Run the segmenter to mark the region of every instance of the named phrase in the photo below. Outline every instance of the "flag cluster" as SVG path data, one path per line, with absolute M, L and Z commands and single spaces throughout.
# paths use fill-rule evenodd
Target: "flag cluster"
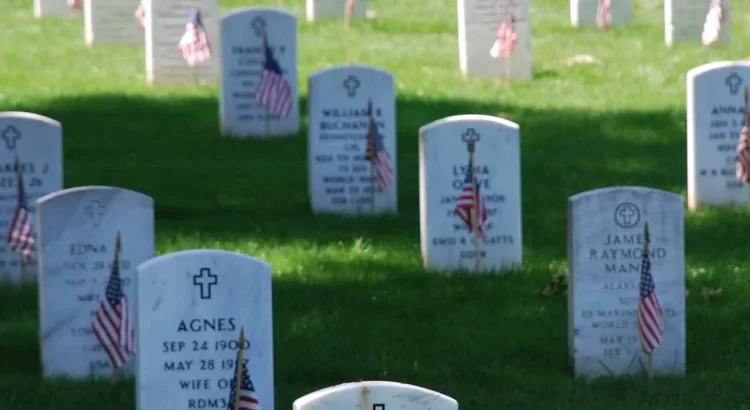
M 93 333 L 106 353 L 113 368 L 120 368 L 135 352 L 135 333 L 130 315 L 128 301 L 122 290 L 122 283 L 119 271 L 120 254 L 119 239 L 118 235 L 115 260 L 113 264 L 106 289 L 105 296 L 95 314 L 92 325 Z
M 701 39 L 704 46 L 709 45 L 719 40 L 721 29 L 721 25 L 724 19 L 722 0 L 710 0 L 708 11 L 704 25 Z
M 292 97 L 292 88 L 288 81 L 283 77 L 283 73 L 279 63 L 274 57 L 268 42 L 267 36 L 263 36 L 263 41 L 264 53 L 265 57 L 260 80 L 257 85 L 255 92 L 255 100 L 261 103 L 268 108 L 269 113 L 285 117 L 289 115 L 293 104 Z
M 598 0 L 598 6 L 596 16 L 596 22 L 597 26 L 601 29 L 608 29 L 611 25 L 611 0 Z
M 484 233 L 484 226 L 488 218 L 488 214 L 485 202 L 481 196 L 479 184 L 477 184 L 473 177 L 474 173 L 470 162 L 460 194 L 457 201 L 455 210 L 460 219 L 466 224 L 470 232 L 475 232 L 475 228 L 481 237 Z M 476 200 L 477 210 L 476 214 L 477 222 L 477 226 L 473 227 L 474 203 L 474 193 L 476 193 Z M 475 189 L 471 189 L 473 181 Z
M 497 32 L 497 38 L 490 51 L 490 55 L 494 58 L 510 56 L 517 44 L 517 36 L 512 21 L 508 22 L 504 21 L 499 24 Z
M 378 190 L 382 192 L 386 188 L 394 182 L 394 172 L 391 163 L 391 158 L 389 153 L 385 147 L 383 141 L 383 137 L 378 131 L 372 112 L 372 106 L 371 102 L 368 108 L 369 124 L 367 138 L 367 148 L 365 154 L 365 159 L 370 162 L 377 181 Z
M 141 2 L 137 8 L 135 12 L 135 17 L 141 27 L 145 28 L 145 8 L 142 2 Z
M 17 187 L 17 203 L 7 236 L 7 243 L 10 248 L 20 254 L 24 258 L 28 259 L 32 257 L 34 244 L 35 243 L 30 214 L 27 204 L 23 183 L 22 174 L 18 160 L 16 160 L 15 167 Z
M 636 322 L 639 339 L 644 352 L 650 353 L 661 344 L 664 331 L 662 319 L 662 311 L 657 297 L 655 291 L 655 286 L 651 270 L 651 265 L 649 253 L 650 237 L 647 223 L 645 229 L 645 240 L 643 252 L 639 291 L 639 297 Z
M 211 49 L 205 29 L 202 25 L 200 11 L 197 9 L 194 10 L 191 18 L 186 25 L 186 30 L 181 39 L 178 45 L 179 50 L 189 67 L 195 66 L 207 60 L 211 57 Z

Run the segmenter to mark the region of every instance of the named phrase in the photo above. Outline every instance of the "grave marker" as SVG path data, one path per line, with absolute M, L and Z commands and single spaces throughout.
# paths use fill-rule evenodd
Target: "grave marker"
M 152 198 L 137 192 L 120 188 L 100 186 L 86 186 L 61 190 L 37 199 L 37 217 L 39 257 L 39 300 L 42 365 L 44 377 L 61 376 L 79 378 L 94 376 L 112 376 L 112 370 L 106 355 L 92 331 L 92 317 L 104 296 L 115 255 L 115 237 L 120 233 L 122 241 L 120 271 L 124 293 L 133 307 L 137 296 L 132 285 L 136 265 L 154 256 L 154 210 Z M 124 373 L 132 375 L 134 367 L 132 361 L 121 368 Z
M 649 358 L 641 349 L 636 326 L 636 315 L 644 242 L 644 224 L 648 223 L 650 234 L 650 259 L 656 294 L 663 312 L 664 333 L 662 343 L 653 353 L 653 369 L 655 374 L 685 374 L 685 314 L 683 201 L 681 196 L 655 189 L 640 187 L 608 187 L 574 195 L 568 199 L 568 256 L 570 277 L 568 297 L 570 354 L 576 376 L 591 377 L 643 374 L 647 372 Z
M 397 197 L 396 130 L 394 80 L 391 74 L 378 68 L 367 66 L 350 65 L 322 69 L 310 75 L 308 79 L 309 102 L 308 107 L 308 170 L 311 205 L 314 212 L 347 213 L 370 213 L 397 212 Z M 374 166 L 366 158 L 370 129 L 370 119 L 368 109 L 370 101 L 372 105 L 372 115 L 377 133 L 375 146 L 381 148 L 382 167 Z
M 250 7 L 234 11 L 221 18 L 222 55 L 221 59 L 220 126 L 222 134 L 240 137 L 260 137 L 296 134 L 299 129 L 299 116 L 297 82 L 297 60 L 296 17 L 291 13 L 278 9 L 262 7 Z M 255 92 L 259 82 L 265 58 L 264 54 L 263 35 L 267 35 L 269 47 L 284 73 L 284 77 L 291 87 L 292 108 L 287 116 L 269 114 L 263 104 L 255 100 Z M 268 114 L 268 129 L 266 129 L 266 118 Z
M 83 7 L 85 42 L 89 46 L 104 44 L 142 45 L 144 41 L 144 31 L 133 14 L 142 0 L 83 0 Z
M 27 205 L 31 214 L 31 224 L 36 226 L 34 218 L 36 199 L 48 194 L 62 189 L 63 178 L 62 157 L 62 125 L 54 120 L 37 114 L 22 112 L 0 112 L 0 158 L 3 174 L 0 184 L 0 233 L 6 236 L 17 205 L 17 191 L 14 167 L 15 159 L 18 158 L 21 168 Z M 21 277 L 20 256 L 8 247 L 4 238 L 0 243 L 0 280 L 7 280 L 20 283 Z M 27 274 L 35 276 L 37 269 L 37 250 L 27 264 Z
M 69 7 L 66 0 L 33 0 L 34 15 L 36 18 L 49 17 L 62 17 L 73 18 L 80 17 L 83 11 L 79 8 L 73 8 Z
M 688 208 L 693 210 L 706 205 L 743 205 L 750 202 L 750 185 L 736 180 L 736 148 L 742 126 L 744 105 L 743 94 L 745 87 L 750 86 L 750 62 L 742 61 L 719 61 L 696 67 L 687 73 L 687 168 Z
M 420 209 L 421 247 L 424 266 L 430 269 L 444 270 L 461 269 L 476 270 L 476 241 L 470 227 L 474 226 L 473 217 L 477 217 L 483 232 L 479 242 L 480 270 L 496 270 L 520 265 L 522 260 L 521 196 L 519 128 L 517 124 L 501 118 L 482 115 L 459 115 L 441 119 L 420 128 L 419 145 Z M 469 172 L 468 140 L 475 141 L 473 158 L 474 172 L 472 176 Z M 472 201 L 471 178 L 476 182 L 479 211 L 475 215 Z
M 597 16 L 600 0 L 570 0 L 570 10 L 571 24 L 575 27 L 586 26 L 597 27 Z M 610 15 L 611 19 L 610 24 L 612 26 L 629 25 L 632 19 L 632 7 L 631 0 L 610 0 Z
M 675 43 L 684 42 L 691 42 L 700 43 L 704 26 L 709 9 L 709 4 L 708 0 L 665 0 L 664 4 L 665 22 L 665 42 L 667 46 L 671 46 Z M 721 24 L 721 29 L 718 43 L 730 43 L 731 19 L 731 13 L 730 0 L 722 0 L 723 6 L 723 14 L 724 20 Z
M 514 29 L 517 36 L 517 43 L 510 55 L 510 79 L 530 79 L 532 75 L 531 30 L 528 0 L 458 0 L 458 28 L 460 69 L 464 76 L 490 78 L 507 78 L 507 64 L 506 57 L 494 57 L 489 53 L 495 46 L 498 39 L 498 31 L 499 25 L 507 20 L 510 3 Z
M 299 398 L 293 402 L 293 410 L 330 410 L 349 409 L 372 410 L 458 410 L 458 403 L 452 398 L 437 392 L 416 386 L 388 381 L 362 381 L 342 384 L 319 390 Z
M 347 0 L 306 0 L 306 17 L 308 22 L 312 22 L 321 19 L 345 19 Z M 354 19 L 362 19 L 366 18 L 367 6 L 367 0 L 356 0 L 354 4 L 354 10 L 350 17 Z
M 136 290 L 139 297 L 136 310 L 137 330 L 136 381 L 137 409 L 142 410 L 161 410 L 169 408 L 227 408 L 230 382 L 234 374 L 240 330 L 243 326 L 246 338 L 244 357 L 262 409 L 274 410 L 271 277 L 270 267 L 266 262 L 238 253 L 216 250 L 187 250 L 159 256 L 143 263 L 137 267 Z
M 213 83 L 218 81 L 218 63 L 220 56 L 218 16 L 216 0 L 151 0 L 144 3 L 146 17 L 145 28 L 146 76 L 149 84 L 177 84 L 184 83 L 191 84 L 197 82 Z M 178 48 L 179 43 L 186 29 L 187 24 L 195 9 L 199 10 L 202 23 L 206 32 L 212 51 L 212 57 L 205 61 L 193 67 L 187 65 Z

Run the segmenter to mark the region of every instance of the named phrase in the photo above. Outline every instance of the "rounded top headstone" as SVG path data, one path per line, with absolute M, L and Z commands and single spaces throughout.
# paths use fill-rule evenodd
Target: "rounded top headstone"
M 154 198 L 139 192 L 124 188 L 108 186 L 80 186 L 78 187 L 68 188 L 50 193 L 41 197 L 36 200 L 37 204 L 43 204 L 69 195 L 78 194 L 94 191 L 108 191 L 122 193 L 134 198 L 139 198 L 141 203 L 140 204 L 153 206 Z
M 674 193 L 658 189 L 646 187 L 634 186 L 618 186 L 616 187 L 608 187 L 600 188 L 579 193 L 568 198 L 569 203 L 576 203 L 589 198 L 609 194 L 616 194 L 619 192 L 629 191 L 639 193 L 645 195 L 653 194 L 662 196 L 665 201 L 673 201 L 681 203 L 683 202 L 683 197 Z
M 438 128 L 445 125 L 466 122 L 483 122 L 496 124 L 515 129 L 519 129 L 519 125 L 509 120 L 489 115 L 473 114 L 466 114 L 462 115 L 456 115 L 443 118 L 432 122 L 425 125 L 420 128 L 420 132 L 428 132 L 434 128 Z
M 353 408 L 358 408 L 362 410 L 415 410 L 419 409 L 430 410 L 458 410 L 458 403 L 454 399 L 441 393 L 417 386 L 389 381 L 362 381 L 358 382 L 346 383 L 319 390 L 299 398 L 293 402 L 293 410 L 319 410 Z
M 233 10 L 223 15 L 220 20 L 224 21 L 230 19 L 234 17 L 245 15 L 246 13 L 250 13 L 269 14 L 273 13 L 287 17 L 292 19 L 296 19 L 295 15 L 285 10 L 271 7 L 266 7 L 261 6 L 257 7 L 246 7 Z
M 243 254 L 235 252 L 222 250 L 210 249 L 194 249 L 192 250 L 184 250 L 161 255 L 153 258 L 139 265 L 138 270 L 141 271 L 147 271 L 158 267 L 162 265 L 184 257 L 194 257 L 198 258 L 203 257 L 209 257 L 228 258 L 230 257 L 255 263 L 265 266 L 270 273 L 270 266 L 266 261 Z
M 693 68 L 688 71 L 687 76 L 688 81 L 703 74 L 719 69 L 728 69 L 740 67 L 750 67 L 750 61 L 717 61 L 709 63 Z
M 26 112 L 16 111 L 10 111 L 6 112 L 0 112 L 0 120 L 6 118 L 13 118 L 32 121 L 44 122 L 54 126 L 61 127 L 61 123 L 53 119 L 39 114 Z

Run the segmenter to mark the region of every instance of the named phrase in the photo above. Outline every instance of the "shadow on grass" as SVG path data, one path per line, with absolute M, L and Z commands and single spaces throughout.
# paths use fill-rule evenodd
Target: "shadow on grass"
M 410 244 L 418 243 L 418 168 L 417 139 L 419 126 L 446 116 L 471 113 L 497 115 L 521 124 L 522 208 L 525 253 L 533 259 L 560 260 L 565 258 L 567 197 L 583 191 L 613 185 L 641 185 L 684 193 L 686 169 L 684 111 L 638 112 L 634 111 L 548 110 L 514 106 L 502 101 L 492 104 L 464 100 L 424 100 L 401 98 L 397 101 L 398 139 L 399 216 L 355 219 L 315 216 L 310 212 L 307 185 L 306 132 L 288 138 L 269 140 L 245 140 L 219 137 L 217 100 L 205 97 L 167 99 L 103 94 L 56 99 L 39 106 L 15 107 L 54 118 L 64 123 L 65 187 L 94 184 L 120 186 L 143 192 L 156 198 L 158 228 L 179 232 L 201 231 L 232 239 L 252 231 L 277 240 L 304 237 L 324 243 L 344 238 L 371 237 L 375 240 L 395 240 Z M 727 251 L 726 243 L 741 239 L 749 226 L 747 211 L 703 211 L 697 221 L 686 225 L 688 260 L 696 265 L 743 264 L 746 246 Z M 307 113 L 307 99 L 300 98 L 301 113 Z

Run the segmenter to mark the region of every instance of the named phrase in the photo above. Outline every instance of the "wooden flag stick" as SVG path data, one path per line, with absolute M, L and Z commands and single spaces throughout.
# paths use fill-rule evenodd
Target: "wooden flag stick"
M 513 50 L 509 49 L 506 56 L 505 61 L 505 79 L 507 82 L 511 81 L 511 65 L 512 51 Z M 510 27 L 514 24 L 513 11 L 513 7 L 512 0 L 508 0 L 506 14 L 506 24 Z M 512 31 L 515 32 L 515 26 Z M 512 44 L 512 41 L 508 44 Z
M 476 176 L 474 170 L 474 159 L 475 141 L 472 137 L 468 142 L 469 158 L 469 172 L 471 173 L 472 199 L 472 212 L 471 216 L 472 220 L 472 228 L 474 236 L 475 264 L 475 271 L 479 273 L 480 267 L 480 242 L 478 222 L 479 218 L 478 211 L 478 199 L 476 185 Z
M 243 358 L 245 338 L 244 333 L 244 327 L 241 328 L 241 330 L 237 358 L 235 378 L 235 387 L 234 408 L 231 410 L 239 410 L 240 399 L 240 395 L 242 379 Z
M 650 380 L 653 376 L 653 352 L 650 352 L 648 355 L 648 376 Z
M 264 130 L 265 139 L 270 137 L 270 110 L 268 106 L 266 106 L 265 109 Z

